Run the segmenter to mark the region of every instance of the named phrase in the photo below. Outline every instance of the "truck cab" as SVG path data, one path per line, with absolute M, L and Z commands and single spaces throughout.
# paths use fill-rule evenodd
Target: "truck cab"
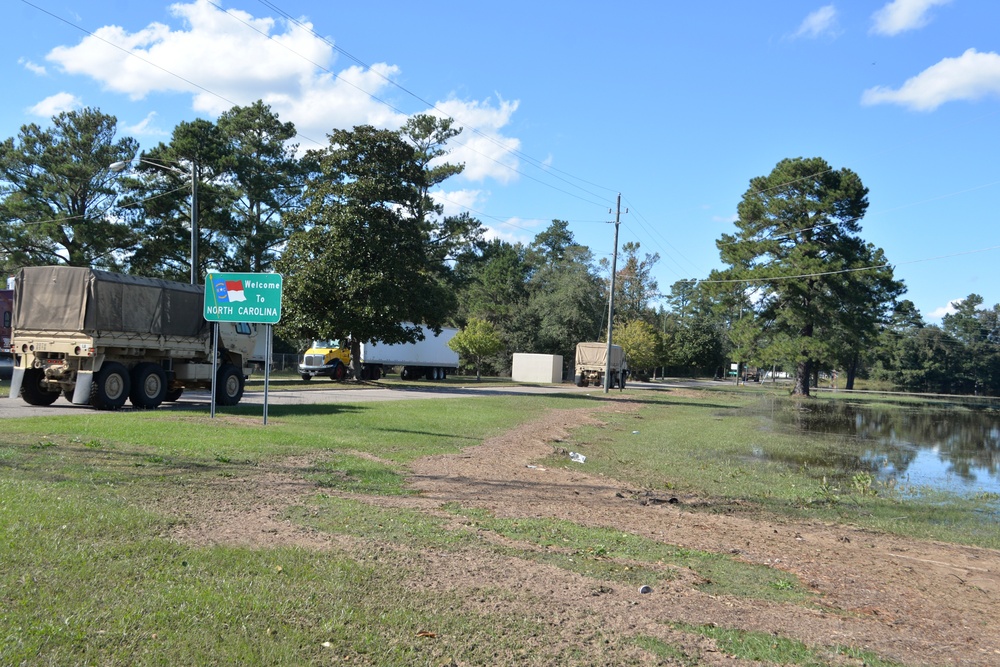
M 343 380 L 347 375 L 350 359 L 350 348 L 338 340 L 314 340 L 303 356 L 302 362 L 297 366 L 301 379 L 307 381 L 318 375 L 328 376 L 332 380 L 336 381 Z

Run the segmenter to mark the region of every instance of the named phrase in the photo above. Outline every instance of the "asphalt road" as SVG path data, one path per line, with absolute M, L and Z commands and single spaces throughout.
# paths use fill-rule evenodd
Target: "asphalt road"
M 293 390 L 285 389 L 268 391 L 268 406 L 367 402 L 378 401 L 441 399 L 476 396 L 516 395 L 527 394 L 547 395 L 564 393 L 599 396 L 604 393 L 601 387 L 577 387 L 570 383 L 555 385 L 490 385 L 476 386 L 475 380 L 455 387 L 430 386 L 426 388 L 416 387 L 400 387 L 366 386 L 358 388 L 313 389 Z M 95 412 L 89 406 L 75 405 L 61 398 L 50 406 L 30 406 L 20 399 L 0 398 L 0 418 L 68 415 Z M 177 403 L 164 403 L 160 410 L 172 410 L 210 407 L 211 401 L 210 392 L 204 390 L 186 391 Z M 245 391 L 241 405 L 259 405 L 263 410 L 264 390 Z M 651 389 L 664 388 L 664 384 L 635 382 L 628 385 L 628 389 Z M 122 410 L 127 411 L 132 409 L 130 404 L 126 403 Z

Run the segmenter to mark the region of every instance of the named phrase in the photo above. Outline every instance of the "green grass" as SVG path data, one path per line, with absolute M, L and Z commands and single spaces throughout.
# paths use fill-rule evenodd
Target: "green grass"
M 806 667 L 821 667 L 837 661 L 840 656 L 857 660 L 866 667 L 900 667 L 900 663 L 883 659 L 873 653 L 839 645 L 824 647 L 809 646 L 799 641 L 767 633 L 742 631 L 718 627 L 714 625 L 693 625 L 681 623 L 670 623 L 672 628 L 712 638 L 720 651 L 739 659 L 774 665 L 800 665 Z M 644 638 L 645 642 L 657 653 L 656 639 Z M 666 647 L 666 653 L 670 653 L 671 647 Z
M 750 410 L 760 399 L 760 393 L 717 389 L 693 398 L 672 398 L 668 392 L 643 393 L 642 398 L 648 408 L 636 414 L 620 413 L 607 416 L 605 426 L 577 428 L 562 446 L 586 454 L 588 469 L 663 495 L 689 494 L 707 500 L 706 511 L 754 513 L 761 512 L 793 518 L 840 522 L 914 537 L 1000 548 L 1000 531 L 996 531 L 997 502 L 989 496 L 972 497 L 882 485 L 855 470 L 844 470 L 844 443 L 835 438 L 808 437 L 762 429 Z M 567 465 L 563 457 L 551 457 L 545 465 Z M 757 454 L 766 448 L 767 458 Z
M 812 598 L 805 588 L 788 573 L 771 568 L 740 562 L 727 555 L 688 549 L 607 528 L 584 527 L 567 521 L 544 519 L 497 519 L 487 511 L 451 506 L 450 510 L 466 518 L 471 527 L 496 533 L 510 539 L 524 542 L 543 549 L 543 555 L 534 558 L 587 576 L 633 584 L 647 584 L 676 578 L 676 569 L 692 570 L 701 580 L 697 589 L 712 595 L 727 595 L 779 602 L 810 602 Z
M 504 518 L 454 503 L 435 513 L 370 506 L 363 496 L 407 496 L 407 464 L 419 457 L 457 452 L 554 408 L 584 407 L 598 400 L 578 394 L 304 406 L 271 406 L 266 427 L 254 405 L 224 410 L 213 420 L 202 410 L 107 413 L 81 412 L 56 418 L 4 419 L 0 452 L 0 664 L 451 664 L 578 664 L 592 661 L 581 647 L 566 646 L 546 618 L 523 618 L 506 610 L 516 594 L 499 588 L 474 591 L 476 598 L 497 602 L 487 608 L 446 590 L 423 591 L 405 585 L 409 577 L 418 575 L 421 550 L 466 554 L 487 553 L 551 565 L 592 578 L 596 585 L 656 585 L 689 570 L 703 592 L 808 606 L 813 598 L 789 573 L 737 561 L 728 555 L 689 550 L 607 528 L 585 527 L 554 519 Z M 562 446 L 585 453 L 588 473 L 608 475 L 660 495 L 691 494 L 705 500 L 704 511 L 733 511 L 834 521 L 945 540 L 996 545 L 995 528 L 975 509 L 996 499 L 903 498 L 858 487 L 833 488 L 835 445 L 761 432 L 743 413 L 757 395 L 723 391 L 676 395 L 666 392 L 634 392 L 640 412 L 603 412 L 604 426 L 577 428 Z M 181 544 L 166 537 L 183 517 L 156 511 L 162 500 L 186 497 L 221 479 L 244 485 L 262 471 L 289 471 L 317 485 L 315 495 L 285 513 L 287 519 L 325 534 L 342 536 L 354 546 L 319 552 L 295 548 L 201 547 Z M 763 647 L 745 659 L 782 664 L 823 664 L 819 658 L 836 647 L 804 647 L 791 640 L 733 632 L 714 641 Z M 697 664 L 697 657 L 645 636 L 607 636 L 595 631 L 609 664 L 632 647 L 680 664 Z M 788 456 L 783 463 L 762 460 L 752 454 L 762 438 Z M 891 665 L 849 647 L 835 650 L 873 665 Z M 563 457 L 553 457 L 546 465 L 575 466 Z M 683 628 L 708 635 L 709 629 Z

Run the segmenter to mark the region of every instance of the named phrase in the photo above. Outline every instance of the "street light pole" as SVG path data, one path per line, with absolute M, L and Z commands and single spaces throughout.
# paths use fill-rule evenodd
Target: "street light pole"
M 199 233 L 198 228 L 198 191 L 197 187 L 199 179 L 198 166 L 197 162 L 192 162 L 192 170 L 191 177 L 192 181 L 190 221 L 191 227 L 190 256 L 190 284 L 194 285 L 198 285 L 198 237 Z
M 192 169 L 190 173 L 184 171 L 174 166 L 159 163 L 139 157 L 113 163 L 108 168 L 113 172 L 121 172 L 134 160 L 177 173 L 183 175 L 191 177 L 191 193 L 190 216 L 191 233 L 190 248 L 190 284 L 198 285 L 198 238 L 199 234 L 198 223 L 198 191 L 199 171 L 197 162 L 192 161 Z

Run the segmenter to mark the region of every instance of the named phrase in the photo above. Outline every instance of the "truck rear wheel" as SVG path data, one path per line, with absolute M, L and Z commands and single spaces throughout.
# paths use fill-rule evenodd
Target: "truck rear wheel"
M 174 402 L 178 400 L 182 395 L 184 391 L 184 387 L 179 387 L 181 388 L 171 389 L 166 392 L 164 399 L 164 401 L 169 402 Z
M 243 376 L 238 368 L 232 364 L 222 364 L 218 372 L 216 380 L 217 393 L 216 398 L 218 404 L 225 406 L 236 406 L 240 401 L 244 392 L 245 385 Z
M 91 393 L 91 405 L 100 410 L 116 410 L 122 407 L 129 395 L 130 389 L 130 378 L 127 369 L 121 364 L 117 362 L 105 362 L 94 380 Z
M 167 382 L 165 372 L 159 365 L 149 362 L 137 364 L 133 369 L 131 375 L 131 389 L 129 397 L 133 407 L 144 409 L 153 409 L 159 406 L 165 399 Z
M 43 387 L 42 382 L 44 378 L 44 372 L 40 369 L 30 368 L 25 371 L 20 392 L 22 399 L 30 405 L 37 406 L 45 406 L 50 405 L 61 396 L 60 392 L 52 392 Z

